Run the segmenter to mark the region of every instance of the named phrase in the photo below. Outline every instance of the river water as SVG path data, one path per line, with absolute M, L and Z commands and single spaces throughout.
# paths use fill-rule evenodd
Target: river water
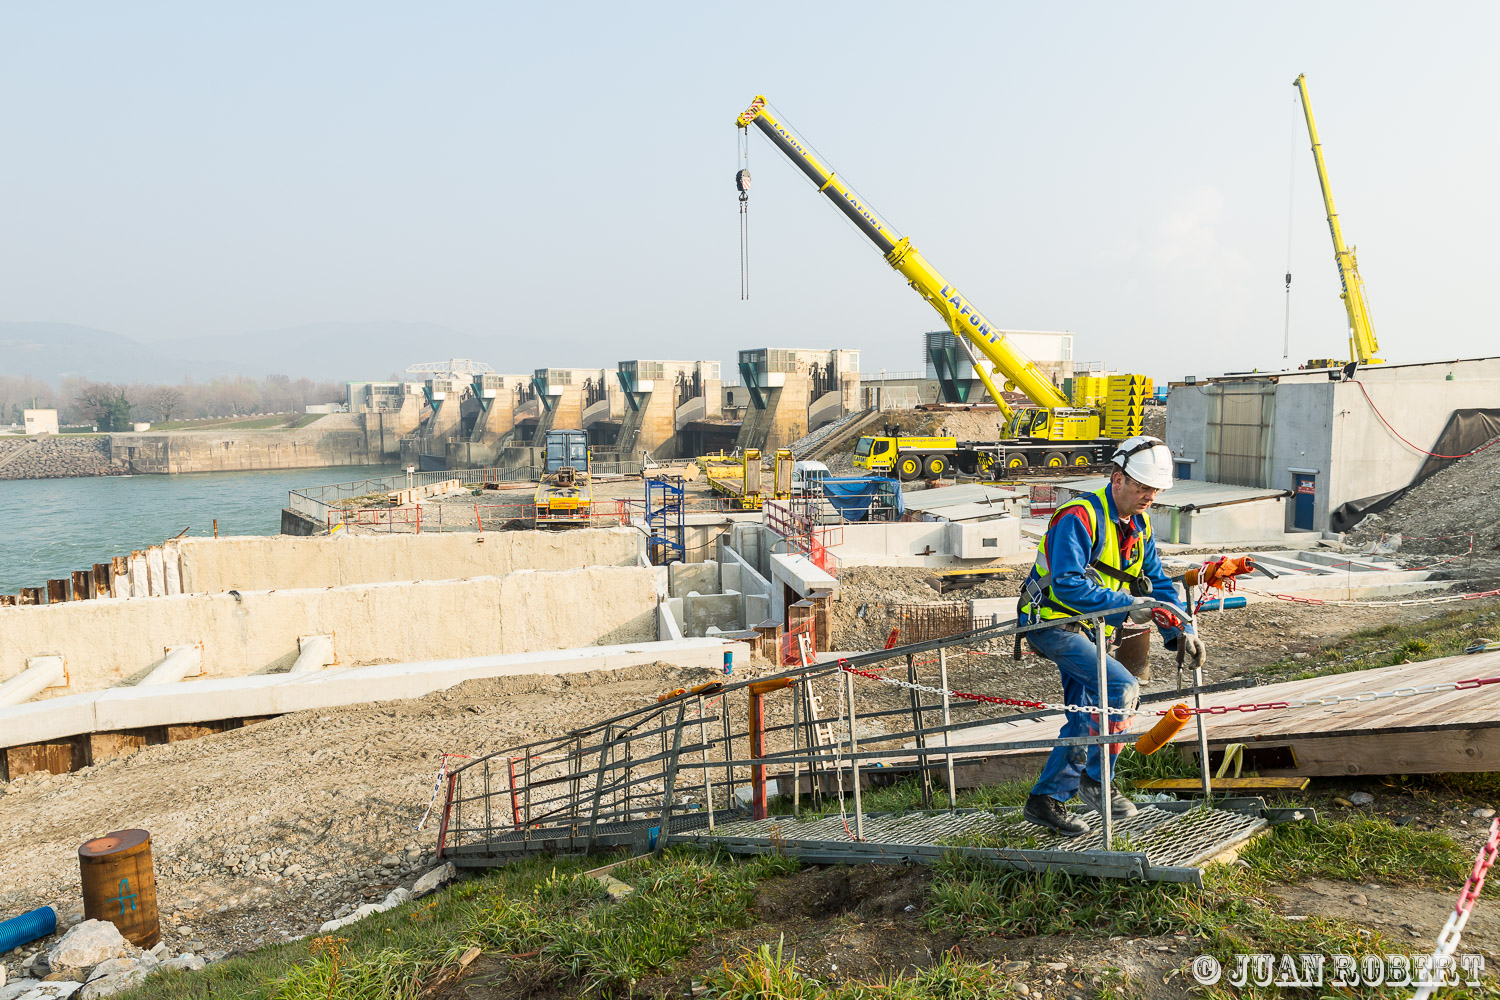
M 68 577 L 71 573 L 172 537 L 187 528 L 189 536 L 212 536 L 216 518 L 220 535 L 268 535 L 280 533 L 280 510 L 287 505 L 289 489 L 398 473 L 399 467 L 356 467 L 9 481 L 0 482 L 0 495 L 9 520 L 0 534 L 0 593 L 15 593 L 24 586 L 45 587 L 45 580 Z

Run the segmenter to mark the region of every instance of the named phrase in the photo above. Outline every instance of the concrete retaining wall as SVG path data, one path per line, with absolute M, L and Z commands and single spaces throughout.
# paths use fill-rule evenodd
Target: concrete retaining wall
M 533 531 L 474 533 L 297 537 L 287 536 L 182 539 L 180 559 L 183 590 L 189 593 L 306 588 L 415 580 L 501 575 L 523 569 L 557 570 L 586 566 L 636 566 L 644 536 L 630 527 L 559 532 Z
M 253 431 L 229 427 L 205 430 L 110 434 L 109 442 L 111 460 L 127 463 L 134 473 L 181 473 L 286 468 L 375 465 L 391 460 L 381 419 L 366 420 L 367 414 L 328 414 L 305 427 L 294 430 Z
M 333 633 L 337 662 L 346 666 L 435 658 L 505 654 L 657 639 L 656 572 L 641 567 L 593 567 L 560 572 L 525 570 L 504 575 L 414 583 L 379 583 L 317 589 L 288 589 L 76 602 L 38 607 L 0 608 L 0 683 L 23 670 L 29 657 L 63 655 L 69 676 L 69 686 L 45 691 L 42 698 L 81 693 L 141 679 L 165 657 L 165 647 L 202 642 L 205 677 L 240 676 L 288 669 L 296 658 L 299 636 Z

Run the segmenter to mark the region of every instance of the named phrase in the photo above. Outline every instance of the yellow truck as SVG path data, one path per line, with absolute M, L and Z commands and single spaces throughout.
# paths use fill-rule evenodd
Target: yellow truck
M 904 481 L 939 478 L 954 471 L 971 476 L 1024 472 L 1028 468 L 1086 467 L 1106 464 L 1115 442 L 1095 440 L 1071 441 L 1037 441 L 1011 440 L 992 442 L 961 441 L 952 437 L 863 436 L 856 445 L 854 463 L 857 468 L 894 475 Z

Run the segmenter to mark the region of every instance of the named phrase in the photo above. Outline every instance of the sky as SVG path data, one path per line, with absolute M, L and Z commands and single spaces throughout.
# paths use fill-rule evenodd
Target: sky
M 1075 333 L 1075 357 L 1163 379 L 1281 365 L 1289 246 L 1291 359 L 1345 355 L 1346 327 L 1326 224 L 1293 79 L 1306 72 L 1345 235 L 1356 246 L 1383 355 L 1392 362 L 1492 354 L 1499 342 L 1490 289 L 1497 262 L 1500 65 L 1500 4 L 836 3 L 825 4 L 141 3 L 124 5 L 0 4 L 0 320 L 69 322 L 111 330 L 145 342 L 346 321 L 437 322 L 472 337 L 474 357 L 501 371 L 602 366 L 633 358 L 732 360 L 741 347 L 859 348 L 864 371 L 920 369 L 922 333 L 939 319 L 761 135 L 751 134 L 750 301 L 739 300 L 735 115 L 760 93 L 997 325 Z

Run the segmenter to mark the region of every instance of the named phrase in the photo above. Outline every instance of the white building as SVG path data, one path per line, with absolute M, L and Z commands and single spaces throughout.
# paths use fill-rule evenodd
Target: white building
M 25 409 L 23 412 L 24 430 L 27 435 L 44 434 L 58 434 L 59 428 L 57 410 L 53 409 Z

